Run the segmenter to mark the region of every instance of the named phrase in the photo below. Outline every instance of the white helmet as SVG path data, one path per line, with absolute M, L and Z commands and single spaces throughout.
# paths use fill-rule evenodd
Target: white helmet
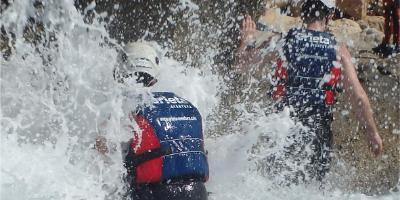
M 336 7 L 336 0 L 320 0 L 324 5 L 330 9 L 332 9 Z
M 157 52 L 149 43 L 145 42 L 131 42 L 127 44 L 123 47 L 127 57 L 127 61 L 135 68 L 133 70 L 136 72 L 144 72 L 150 75 L 156 79 L 159 75 L 159 58 Z

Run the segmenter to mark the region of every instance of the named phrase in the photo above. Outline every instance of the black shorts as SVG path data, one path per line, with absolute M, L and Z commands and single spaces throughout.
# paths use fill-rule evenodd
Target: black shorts
M 285 154 L 283 159 L 288 159 L 296 161 L 299 160 L 307 160 L 308 164 L 300 161 L 301 165 L 304 165 L 305 171 L 300 173 L 312 179 L 315 179 L 321 181 L 325 176 L 329 172 L 333 153 L 332 148 L 333 140 L 331 128 L 331 124 L 333 117 L 330 107 L 312 107 L 312 109 L 294 108 L 294 110 L 291 114 L 291 118 L 295 121 L 300 122 L 306 129 L 293 128 L 291 136 L 287 138 L 292 144 L 287 147 L 284 154 Z M 282 158 L 276 158 L 278 157 L 283 157 L 278 155 L 273 155 L 270 159 L 271 162 L 282 162 Z M 281 110 L 285 104 L 277 104 L 277 110 Z M 308 148 L 312 150 L 311 154 L 303 150 Z
M 326 113 L 326 115 L 312 115 L 300 116 L 299 122 L 300 120 L 304 126 L 309 128 L 308 132 L 310 132 L 313 134 L 308 139 L 311 143 L 311 150 L 315 153 L 310 156 L 310 170 L 312 175 L 318 180 L 322 180 L 329 171 L 332 158 L 332 150 L 333 138 L 332 134 L 331 125 L 333 118 L 332 113 Z
M 311 156 L 310 165 L 311 172 L 317 180 L 321 181 L 326 175 L 330 170 L 332 158 L 333 151 L 332 150 L 332 146 L 333 140 L 332 133 L 330 125 L 330 120 L 326 119 L 327 120 L 318 125 L 320 127 L 311 128 L 316 134 L 311 144 L 311 149 L 313 150 L 314 154 Z
M 305 171 L 303 172 L 308 178 L 306 179 L 314 179 L 320 181 L 322 181 L 330 169 L 332 158 L 332 133 L 330 125 L 331 121 L 329 118 L 319 118 L 310 120 L 310 118 L 306 119 L 295 119 L 302 122 L 302 125 L 307 128 L 298 129 L 293 132 L 293 144 L 287 148 L 286 153 L 292 156 L 298 156 L 300 155 L 305 156 L 306 163 L 304 163 L 304 167 Z M 310 152 L 301 152 L 308 148 L 312 151 Z
M 131 195 L 132 200 L 208 200 L 208 195 L 205 186 L 204 182 L 181 182 L 183 183 L 157 184 L 148 184 L 136 185 L 133 187 L 131 187 Z
M 320 181 L 322 185 L 325 178 L 331 167 L 331 162 L 333 157 L 332 144 L 332 134 L 330 125 L 331 119 L 328 117 L 323 119 L 317 119 L 311 123 L 305 120 L 297 118 L 296 121 L 301 121 L 306 128 L 296 126 L 292 128 L 290 137 L 289 135 L 286 140 L 287 144 L 282 150 L 279 150 L 268 155 L 260 162 L 258 167 L 262 174 L 266 175 L 278 185 L 289 185 L 307 182 L 314 180 Z M 272 148 L 274 145 L 272 142 Z

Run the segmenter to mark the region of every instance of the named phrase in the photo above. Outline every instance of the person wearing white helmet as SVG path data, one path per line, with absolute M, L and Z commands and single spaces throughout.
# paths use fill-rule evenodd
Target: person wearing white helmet
M 329 9 L 335 9 L 336 7 L 336 1 L 334 0 L 319 0 Z
M 343 84 L 344 91 L 357 115 L 359 121 L 365 129 L 367 138 L 373 153 L 377 156 L 383 152 L 382 140 L 378 132 L 373 116 L 372 109 L 367 96 L 358 79 L 350 53 L 345 45 L 337 42 L 333 34 L 327 32 L 327 25 L 333 17 L 335 6 L 335 1 L 327 0 L 305 0 L 302 6 L 302 18 L 304 26 L 300 28 L 293 28 L 283 34 L 273 34 L 265 41 L 282 41 L 282 45 L 278 45 L 276 50 L 266 55 L 263 46 L 255 48 L 252 42 L 257 32 L 255 23 L 250 16 L 246 16 L 242 23 L 242 40 L 237 54 L 238 58 L 237 71 L 242 72 L 249 71 L 248 67 L 257 64 L 264 66 L 274 65 L 274 69 L 271 93 L 271 97 L 276 100 L 276 107 L 279 111 L 285 107 L 291 107 L 291 115 L 294 120 L 301 123 L 309 129 L 294 132 L 290 138 L 296 138 L 287 149 L 284 158 L 277 158 L 279 155 L 267 159 L 270 163 L 265 164 L 273 166 L 290 156 L 297 160 L 297 156 L 306 154 L 305 149 L 311 148 L 312 154 L 305 157 L 307 163 L 301 177 L 291 181 L 315 179 L 321 181 L 329 171 L 332 154 L 332 130 L 331 123 L 333 119 L 332 113 L 335 102 L 335 94 L 341 90 L 338 86 Z
M 305 0 L 302 6 L 302 10 L 301 13 L 303 21 L 305 24 L 309 24 L 314 22 L 317 21 L 321 21 L 325 23 L 324 25 L 327 26 L 329 21 L 332 19 L 336 6 L 336 4 L 334 0 Z
M 159 56 L 156 50 L 149 43 L 145 42 L 132 42 L 127 44 L 124 48 L 124 52 L 120 55 L 123 62 L 119 66 L 114 69 L 114 78 L 120 83 L 124 83 L 130 79 L 135 78 L 136 83 L 143 83 L 144 86 L 148 87 L 152 86 L 157 82 L 157 78 L 160 74 L 159 63 Z
M 126 126 L 133 128 L 131 139 L 124 150 L 124 165 L 127 170 L 126 179 L 129 185 L 129 196 L 134 200 L 158 200 L 162 199 L 175 200 L 206 200 L 208 196 L 204 183 L 208 180 L 208 164 L 204 146 L 204 142 L 202 130 L 202 118 L 197 108 L 188 101 L 170 92 L 152 92 L 153 100 L 152 105 L 142 105 L 130 112 Z M 127 87 L 136 87 L 141 84 L 146 87 L 152 86 L 157 82 L 157 78 L 160 74 L 159 69 L 159 55 L 149 42 L 132 42 L 125 45 L 124 51 L 121 55 L 122 63 L 114 69 L 114 79 Z M 103 155 L 109 154 L 106 137 L 97 137 L 95 148 Z

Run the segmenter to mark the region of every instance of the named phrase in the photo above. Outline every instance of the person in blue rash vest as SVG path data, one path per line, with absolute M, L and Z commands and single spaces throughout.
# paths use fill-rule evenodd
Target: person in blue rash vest
M 133 133 L 125 158 L 124 166 L 127 170 L 127 181 L 130 185 L 130 198 L 136 200 L 204 200 L 208 199 L 205 183 L 208 179 L 208 164 L 204 146 L 201 114 L 190 102 L 170 92 L 153 92 L 153 105 L 142 105 L 128 117 L 132 120 L 131 127 L 139 127 Z M 125 84 L 132 80 L 147 87 L 153 86 L 157 81 L 159 62 L 156 50 L 147 42 L 132 42 L 125 45 L 123 56 L 124 64 L 114 69 L 114 79 L 120 83 Z M 108 153 L 107 142 L 103 136 L 96 139 L 96 149 L 103 154 Z
M 291 115 L 295 121 L 300 122 L 309 129 L 293 133 L 294 143 L 285 150 L 285 154 L 294 156 L 299 155 L 307 148 L 307 144 L 311 144 L 312 155 L 306 156 L 307 162 L 305 169 L 300 175 L 300 181 L 314 179 L 321 182 L 329 170 L 332 153 L 332 134 L 331 129 L 332 111 L 335 101 L 335 95 L 338 90 L 338 84 L 342 85 L 345 93 L 356 113 L 357 118 L 364 128 L 373 153 L 377 156 L 383 152 L 383 145 L 374 120 L 369 100 L 357 77 L 350 53 L 345 45 L 337 42 L 334 36 L 327 31 L 328 22 L 332 19 L 335 6 L 335 2 L 330 0 L 306 0 L 302 6 L 302 19 L 305 25 L 300 28 L 292 28 L 286 34 L 272 33 L 267 37 L 264 45 L 256 46 L 254 36 L 260 33 L 256 30 L 256 23 L 247 15 L 242 23 L 242 41 L 237 54 L 238 62 L 236 70 L 240 73 L 245 73 L 252 64 L 260 64 L 264 66 L 276 60 L 273 76 L 273 88 L 271 92 L 272 98 L 276 100 L 276 108 L 280 110 L 285 107 L 291 107 Z M 273 41 L 278 42 L 280 48 L 266 54 L 264 48 Z M 274 156 L 269 161 L 274 162 Z M 304 179 L 305 173 L 309 179 Z M 292 181 L 297 182 L 298 177 Z

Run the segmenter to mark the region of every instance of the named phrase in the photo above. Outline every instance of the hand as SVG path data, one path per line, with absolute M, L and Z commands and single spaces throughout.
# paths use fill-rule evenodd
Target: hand
M 95 144 L 95 149 L 100 153 L 104 155 L 109 152 L 107 145 L 107 141 L 105 137 L 101 136 L 97 136 Z
M 254 35 L 256 31 L 256 24 L 252 18 L 248 15 L 246 15 L 242 22 L 241 32 L 242 36 L 242 44 L 248 43 L 250 41 L 254 39 Z
M 371 151 L 376 155 L 374 156 L 376 156 L 380 155 L 383 151 L 383 145 L 382 140 L 379 134 L 375 132 L 368 135 L 370 136 L 368 137 Z

